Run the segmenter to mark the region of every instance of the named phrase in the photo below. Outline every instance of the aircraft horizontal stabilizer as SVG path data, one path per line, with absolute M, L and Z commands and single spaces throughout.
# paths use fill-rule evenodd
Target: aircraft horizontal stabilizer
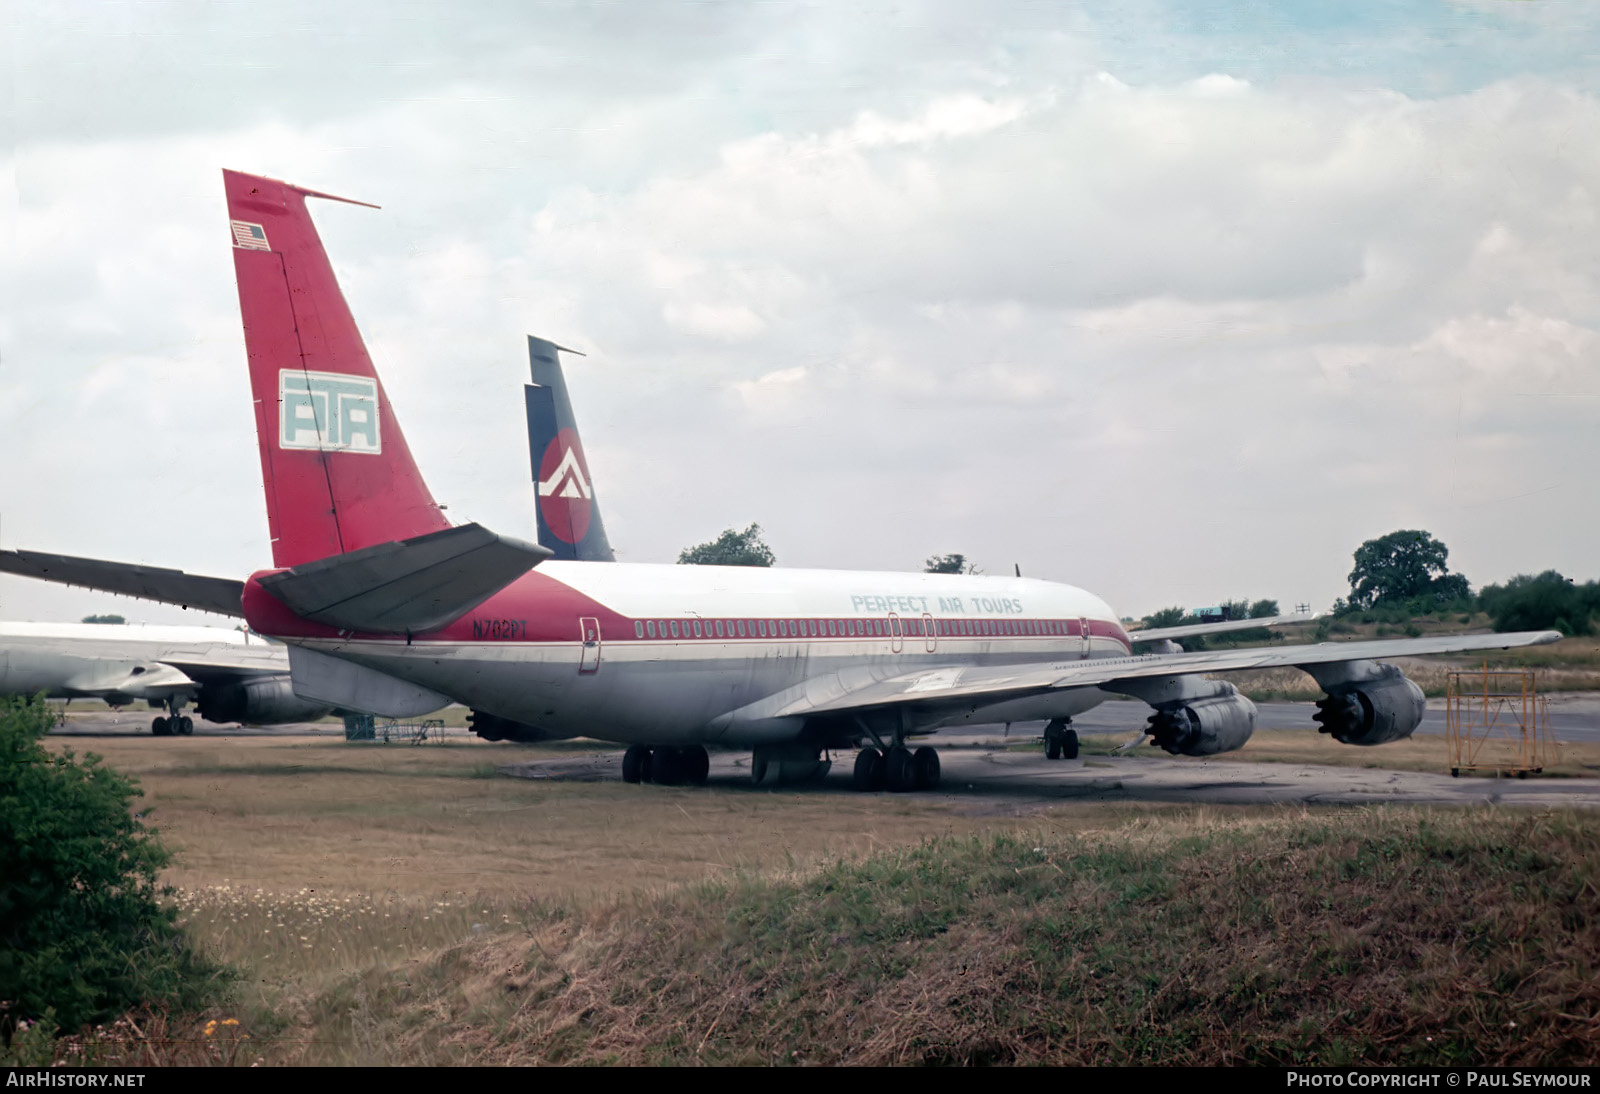
M 184 571 L 22 550 L 0 550 L 0 571 L 53 582 L 166 603 L 234 617 L 243 617 L 241 600 L 243 585 L 242 581 L 188 574 Z
M 496 534 L 477 524 L 469 524 L 306 563 L 259 579 L 261 586 L 300 617 L 344 630 L 378 634 L 422 633 L 442 627 L 473 608 L 552 555 L 547 548 Z

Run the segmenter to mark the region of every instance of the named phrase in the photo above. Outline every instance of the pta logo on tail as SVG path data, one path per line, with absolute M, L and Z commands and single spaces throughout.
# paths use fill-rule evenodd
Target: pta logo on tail
M 286 449 L 375 454 L 381 453 L 381 444 L 376 379 L 357 376 L 287 369 L 280 372 L 280 447 Z
M 547 447 L 540 463 L 537 490 L 540 513 L 553 533 L 564 542 L 576 544 L 582 541 L 588 533 L 592 509 L 592 490 L 580 443 L 573 429 L 561 429 Z

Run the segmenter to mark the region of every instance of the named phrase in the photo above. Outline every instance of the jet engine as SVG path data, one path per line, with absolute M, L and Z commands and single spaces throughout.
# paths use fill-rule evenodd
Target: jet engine
M 1231 684 L 1189 676 L 1120 681 L 1115 690 L 1136 696 L 1156 708 L 1145 729 L 1154 744 L 1170 753 L 1195 756 L 1212 755 L 1241 748 L 1253 734 L 1257 711 L 1255 705 Z
M 557 735 L 535 726 L 474 709 L 469 712 L 466 722 L 473 732 L 487 741 L 512 741 L 526 743 L 557 739 Z
M 1367 746 L 1387 743 L 1409 737 L 1420 723 L 1425 711 L 1425 697 L 1419 686 L 1404 675 L 1398 667 L 1369 661 L 1357 661 L 1305 667 L 1328 695 L 1317 702 L 1318 712 L 1313 717 L 1320 729 L 1342 743 Z
M 202 718 L 215 723 L 235 722 L 258 725 L 313 721 L 331 712 L 330 706 L 301 698 L 294 693 L 290 679 L 287 675 L 261 677 L 223 685 L 202 687 L 196 698 L 196 707 Z

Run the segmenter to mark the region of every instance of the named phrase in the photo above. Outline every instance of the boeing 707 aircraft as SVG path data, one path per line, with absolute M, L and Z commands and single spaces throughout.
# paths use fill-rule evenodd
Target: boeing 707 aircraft
M 286 642 L 294 693 L 304 700 L 401 717 L 464 703 L 484 736 L 531 740 L 582 735 L 627 744 L 622 773 L 629 781 L 704 782 L 710 746 L 750 748 L 757 782 L 817 774 L 830 750 L 855 749 L 855 784 L 902 791 L 938 785 L 938 753 L 914 739 L 963 724 L 1046 718 L 1052 754 L 1076 751 L 1070 719 L 1116 692 L 1148 702 L 1150 740 L 1172 754 L 1207 755 L 1238 749 L 1254 731 L 1256 707 L 1234 687 L 1208 675 L 1275 666 L 1300 667 L 1326 692 L 1316 716 L 1323 731 L 1346 744 L 1375 745 L 1409 736 L 1423 715 L 1422 691 L 1383 658 L 1528 645 L 1556 640 L 1557 632 L 1453 636 L 1134 656 L 1132 642 L 1174 635 L 1127 633 L 1105 601 L 1074 586 L 1017 577 L 652 565 L 553 558 L 551 549 L 446 519 L 419 472 L 306 209 L 306 198 L 333 196 L 228 170 L 224 178 L 274 565 L 242 581 L 234 610 L 255 630 Z M 553 448 L 537 477 L 555 482 L 569 534 L 595 518 L 587 492 L 559 474 L 579 464 Z M 131 579 L 120 564 L 57 557 L 53 579 L 126 592 Z M 220 580 L 142 568 L 141 595 L 182 604 Z M 20 553 L 0 551 L 0 568 L 19 572 Z

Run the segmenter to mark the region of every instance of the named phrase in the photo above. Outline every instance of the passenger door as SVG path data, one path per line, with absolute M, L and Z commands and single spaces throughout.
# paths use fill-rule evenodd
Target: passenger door
M 592 674 L 598 671 L 601 658 L 601 634 L 597 617 L 582 617 L 580 621 L 581 639 L 580 674 Z

